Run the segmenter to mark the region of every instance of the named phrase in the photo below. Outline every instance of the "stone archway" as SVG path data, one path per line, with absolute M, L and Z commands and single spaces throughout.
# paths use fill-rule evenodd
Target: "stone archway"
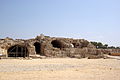
M 62 48 L 63 46 L 63 44 L 58 40 L 53 40 L 51 43 L 53 47 L 58 48 Z
M 27 57 L 28 55 L 28 50 L 25 46 L 15 45 L 13 46 L 11 46 L 8 50 L 8 57 Z
M 34 43 L 36 54 L 39 54 L 40 56 L 41 52 L 41 44 L 38 42 L 36 42 Z

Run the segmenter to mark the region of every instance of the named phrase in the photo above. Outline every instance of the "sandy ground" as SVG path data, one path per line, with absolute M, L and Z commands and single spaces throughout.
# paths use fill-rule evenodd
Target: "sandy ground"
M 120 60 L 112 59 L 77 59 L 71 58 L 73 59 L 67 58 L 56 58 L 52 59 L 34 59 L 30 60 L 16 59 L 4 59 L 0 60 L 0 80 L 120 80 Z

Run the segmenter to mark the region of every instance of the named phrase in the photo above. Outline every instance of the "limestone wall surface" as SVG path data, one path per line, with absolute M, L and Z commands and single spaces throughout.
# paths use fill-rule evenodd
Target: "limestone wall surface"
M 49 57 L 64 57 L 79 58 L 83 58 L 87 57 L 94 58 L 92 57 L 96 58 L 100 58 L 104 57 L 104 54 L 115 53 L 120 53 L 120 49 L 96 49 L 94 45 L 93 45 L 88 41 L 84 39 L 78 39 L 68 38 L 52 37 L 41 35 L 39 36 L 36 37 L 36 38 L 24 40 L 25 39 L 15 39 L 15 40 L 11 38 L 0 39 L 0 53 L 6 55 L 7 57 L 8 53 L 8 49 L 13 46 L 16 45 L 22 46 L 26 47 L 28 51 L 27 53 L 29 54 L 28 57 L 32 55 L 37 55 Z M 13 52 L 17 54 L 17 50 L 16 52 Z

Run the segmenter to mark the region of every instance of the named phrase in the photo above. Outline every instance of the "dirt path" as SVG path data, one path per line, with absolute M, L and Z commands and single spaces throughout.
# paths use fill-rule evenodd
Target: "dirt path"
M 112 59 L 80 59 L 60 58 L 56 58 L 52 59 L 37 59 L 29 60 L 11 59 L 4 59 L 0 60 L 0 80 L 120 80 L 120 60 Z

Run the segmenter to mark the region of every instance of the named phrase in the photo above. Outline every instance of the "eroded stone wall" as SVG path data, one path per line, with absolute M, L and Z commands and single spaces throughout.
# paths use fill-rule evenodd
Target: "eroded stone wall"
M 14 39 L 10 38 L 0 39 L 0 54 L 6 55 L 7 57 L 8 53 L 9 52 L 7 52 L 9 48 L 15 45 L 23 46 L 27 48 L 28 52 L 28 57 L 38 55 L 40 55 L 48 57 L 63 57 L 80 58 L 86 58 L 84 57 L 93 58 L 100 58 L 104 57 L 104 54 L 115 53 L 120 53 L 120 49 L 96 49 L 94 45 L 93 45 L 88 41 L 83 39 L 79 39 L 65 38 L 50 37 L 48 36 L 40 35 L 35 38 L 26 40 L 20 39 L 12 40 Z M 36 48 L 35 43 L 38 43 L 40 47 L 38 47 L 40 51 L 38 51 L 39 53 L 36 52 Z

